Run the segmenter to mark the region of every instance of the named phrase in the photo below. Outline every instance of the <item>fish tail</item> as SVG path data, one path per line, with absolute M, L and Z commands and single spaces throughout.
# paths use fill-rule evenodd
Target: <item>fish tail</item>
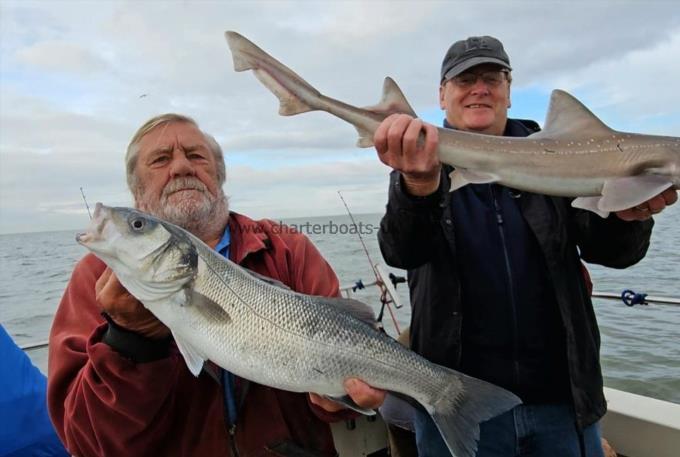
M 447 369 L 449 373 L 447 385 L 431 407 L 424 405 L 431 415 L 450 451 L 457 457 L 475 457 L 480 433 L 479 423 L 492 418 L 513 408 L 522 402 L 517 396 L 506 390 L 487 382 L 480 380 Z
M 316 102 L 321 96 L 319 91 L 290 69 L 243 36 L 233 31 L 226 31 L 225 36 L 232 53 L 234 68 L 237 72 L 249 70 L 253 70 L 255 75 L 280 101 L 279 114 L 287 116 L 320 109 Z

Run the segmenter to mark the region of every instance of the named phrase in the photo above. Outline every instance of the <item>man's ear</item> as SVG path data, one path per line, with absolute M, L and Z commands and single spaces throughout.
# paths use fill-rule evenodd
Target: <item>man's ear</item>
M 439 86 L 439 95 L 440 109 L 444 110 L 445 111 L 446 110 L 445 101 L 445 86 L 446 82 L 445 82 Z
M 511 99 L 511 85 L 509 82 L 508 87 L 508 102 L 507 107 L 508 109 L 511 108 L 512 104 Z

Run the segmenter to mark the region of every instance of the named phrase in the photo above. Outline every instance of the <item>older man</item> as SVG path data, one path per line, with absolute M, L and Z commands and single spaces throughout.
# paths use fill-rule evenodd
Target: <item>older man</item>
M 72 455 L 148 456 L 152 455 L 213 456 L 332 456 L 336 454 L 327 422 L 352 415 L 337 404 L 314 395 L 286 392 L 249 382 L 209 364 L 197 379 L 188 371 L 167 328 L 123 288 L 115 275 L 98 259 L 89 253 L 76 266 L 55 317 L 50 337 L 48 399 L 50 414 L 59 435 Z M 256 221 L 230 211 L 222 187 L 226 172 L 221 148 L 212 137 L 202 132 L 191 118 L 170 113 L 149 120 L 135 134 L 126 152 L 127 179 L 136 207 L 185 228 L 225 256 L 247 268 L 280 281 L 299 292 L 316 295 L 337 296 L 338 282 L 335 274 L 310 241 L 302 234 L 282 230 L 269 220 Z M 384 394 L 356 380 L 347 380 L 347 391 L 357 404 L 370 408 L 379 406 Z
M 606 410 L 599 359 L 599 333 L 580 259 L 622 269 L 639 261 L 646 253 L 654 221 L 649 218 L 677 200 L 677 191 L 670 189 L 643 204 L 603 219 L 592 213 L 570 207 L 571 199 L 519 192 L 496 184 L 472 184 L 449 194 L 451 167 L 442 166 L 437 158 L 437 129 L 405 115 L 392 115 L 377 129 L 374 139 L 379 158 L 392 169 L 388 206 L 379 231 L 380 246 L 387 263 L 407 270 L 412 301 L 411 348 L 433 361 L 507 388 L 521 397 L 525 404 L 482 424 L 478 457 L 512 456 L 602 456 L 598 422 Z M 511 64 L 501 42 L 487 35 L 458 41 L 451 46 L 442 63 L 439 93 L 440 107 L 447 113 L 443 126 L 488 135 L 524 137 L 539 129 L 535 122 L 507 118 L 510 105 Z M 417 444 L 420 457 L 449 455 L 431 419 L 418 413 L 415 424 Z M 425 131 L 425 142 L 419 142 L 420 132 Z

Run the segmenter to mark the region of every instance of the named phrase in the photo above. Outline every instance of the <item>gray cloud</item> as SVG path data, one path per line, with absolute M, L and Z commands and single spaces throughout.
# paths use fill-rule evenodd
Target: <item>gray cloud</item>
M 84 186 L 90 199 L 119 204 L 129 201 L 124 183 L 122 159 L 127 142 L 137 126 L 153 115 L 169 111 L 189 114 L 220 141 L 227 153 L 233 204 L 245 212 L 287 216 L 337 213 L 337 187 L 359 189 L 361 211 L 383 211 L 387 171 L 366 151 L 352 153 L 357 134 L 352 127 L 324 113 L 310 113 L 291 118 L 278 116 L 278 102 L 250 73 L 235 73 L 223 34 L 228 28 L 243 33 L 327 95 L 358 106 L 372 105 L 379 100 L 384 76 L 394 77 L 418 112 L 436 109 L 439 66 L 446 48 L 455 40 L 471 35 L 490 34 L 503 39 L 515 68 L 513 86 L 548 91 L 556 86 L 572 90 L 598 114 L 622 127 L 677 135 L 680 92 L 673 90 L 680 66 L 680 12 L 674 2 L 397 2 L 288 2 L 272 0 L 252 3 L 216 2 L 63 2 L 3 3 L 0 18 L 0 68 L 2 72 L 0 110 L 0 231 L 73 227 L 73 213 L 83 213 L 78 187 Z

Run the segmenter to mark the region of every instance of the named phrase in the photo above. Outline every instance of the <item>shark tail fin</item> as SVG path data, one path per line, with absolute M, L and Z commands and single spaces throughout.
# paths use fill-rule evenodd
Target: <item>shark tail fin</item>
M 396 113 L 401 113 L 408 114 L 413 117 L 418 116 L 408 102 L 402 91 L 394 80 L 390 77 L 386 77 L 383 84 L 383 91 L 381 101 L 376 105 L 363 108 L 371 112 L 385 116 Z M 358 147 L 369 147 L 373 146 L 373 133 L 359 127 L 355 126 L 359 135 L 359 139 L 357 143 Z
M 225 36 L 232 53 L 235 72 L 252 70 L 259 81 L 272 92 L 280 101 L 279 115 L 287 116 L 319 109 L 314 104 L 314 100 L 320 98 L 321 94 L 301 77 L 246 38 L 234 31 L 226 31 Z
M 520 404 L 521 400 L 512 393 L 492 384 L 462 374 L 449 369 L 445 369 L 450 373 L 442 378 L 447 385 L 441 390 L 441 395 L 430 405 L 423 405 L 430 413 L 432 418 L 449 449 L 457 457 L 474 457 L 480 434 L 479 423 L 485 421 L 509 410 Z

